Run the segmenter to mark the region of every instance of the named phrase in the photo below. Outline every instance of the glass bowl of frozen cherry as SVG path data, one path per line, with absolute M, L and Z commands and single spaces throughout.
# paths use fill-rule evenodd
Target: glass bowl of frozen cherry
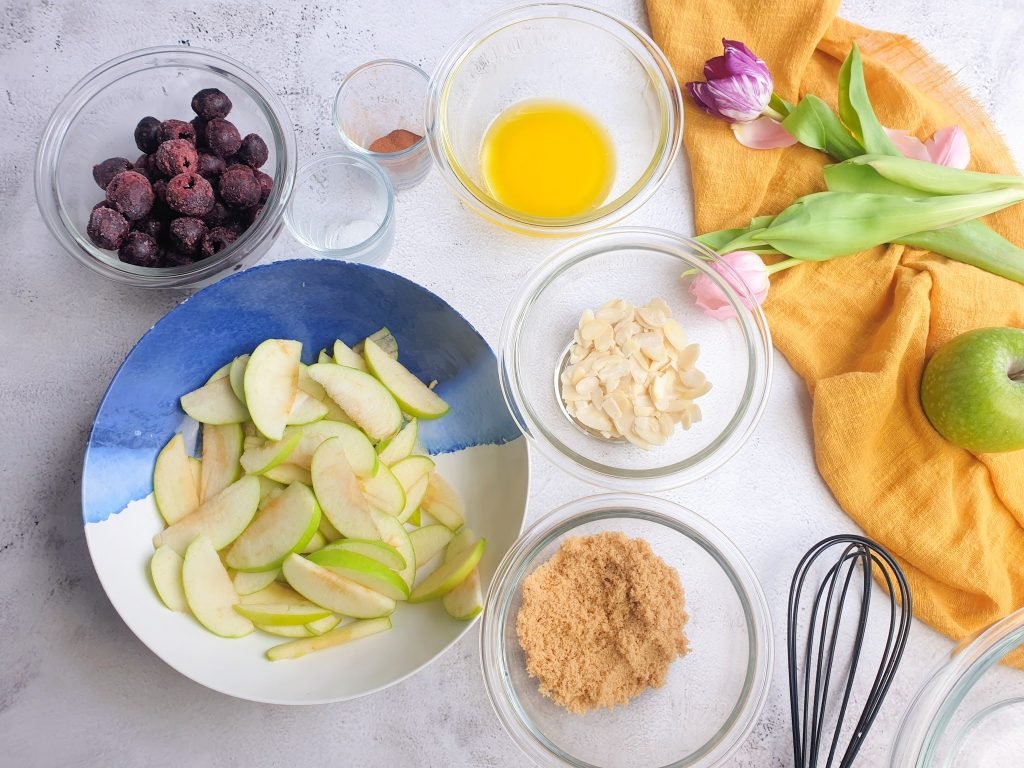
M 38 153 L 35 179 L 38 205 L 49 229 L 73 257 L 110 279 L 142 287 L 167 288 L 199 285 L 258 261 L 283 228 L 283 214 L 294 183 L 296 160 L 295 134 L 282 103 L 259 77 L 228 57 L 208 51 L 176 46 L 133 51 L 109 62 L 86 75 L 57 106 L 43 134 Z

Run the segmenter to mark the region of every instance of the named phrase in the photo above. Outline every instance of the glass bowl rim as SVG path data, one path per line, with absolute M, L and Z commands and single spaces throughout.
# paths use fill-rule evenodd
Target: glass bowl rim
M 80 263 L 107 278 L 137 287 L 161 289 L 194 286 L 214 277 L 232 265 L 242 262 L 246 255 L 269 245 L 281 230 L 283 214 L 294 185 L 297 152 L 294 128 L 284 104 L 260 76 L 235 59 L 211 50 L 183 45 L 165 45 L 132 50 L 98 65 L 77 81 L 54 108 L 42 133 L 36 155 L 34 180 L 37 205 L 47 228 L 64 249 Z M 57 185 L 58 162 L 73 123 L 99 94 L 125 77 L 162 67 L 182 67 L 213 72 L 218 78 L 230 80 L 251 98 L 269 125 L 277 157 L 274 185 L 259 220 L 222 253 L 186 266 L 154 269 L 114 265 L 94 255 L 93 248 L 68 218 Z M 158 63 L 139 67 L 139 60 L 155 57 Z
M 430 80 L 425 119 L 426 134 L 433 159 L 447 184 L 463 202 L 480 215 L 514 231 L 562 237 L 582 234 L 618 221 L 639 209 L 661 186 L 681 148 L 683 129 L 683 100 L 677 77 L 666 56 L 650 36 L 630 22 L 602 8 L 582 3 L 556 2 L 537 2 L 509 8 L 489 16 L 451 45 L 438 63 Z M 643 63 L 650 84 L 656 89 L 661 109 L 661 133 L 654 156 L 639 178 L 614 200 L 595 210 L 577 217 L 555 218 L 532 217 L 515 211 L 503 205 L 466 180 L 467 175 L 453 159 L 443 106 L 452 77 L 460 71 L 462 63 L 483 42 L 499 32 L 519 24 L 542 19 L 558 19 L 587 23 L 596 18 L 613 26 L 615 37 L 633 52 L 642 49 L 649 59 Z
M 354 166 L 365 172 L 383 185 L 386 203 L 386 207 L 383 219 L 373 234 L 361 242 L 346 248 L 322 248 L 309 242 L 298 234 L 292 216 L 292 210 L 299 198 L 294 193 L 284 211 L 284 220 L 290 234 L 298 243 L 316 253 L 325 257 L 359 261 L 349 258 L 375 245 L 385 237 L 394 224 L 395 204 L 395 191 L 389 177 L 378 164 L 365 155 L 343 150 L 319 154 L 306 160 L 297 168 L 295 176 L 296 189 L 307 176 L 317 169 L 331 165 L 345 165 Z
M 488 698 L 502 726 L 522 751 L 543 765 L 552 761 L 577 768 L 599 768 L 563 752 L 530 725 L 509 682 L 504 651 L 504 626 L 509 620 L 509 603 L 545 547 L 588 523 L 625 518 L 662 525 L 698 545 L 714 559 L 733 585 L 746 619 L 748 642 L 747 674 L 741 694 L 727 722 L 715 735 L 717 742 L 663 768 L 722 765 L 741 746 L 753 728 L 768 698 L 774 663 L 774 637 L 770 609 L 761 584 L 749 562 L 732 540 L 708 519 L 685 506 L 657 497 L 622 492 L 597 494 L 571 501 L 550 511 L 528 526 L 499 563 L 488 590 L 480 630 L 480 663 Z
M 617 490 L 660 491 L 680 486 L 706 475 L 721 466 L 744 445 L 760 421 L 770 393 L 773 367 L 773 349 L 769 327 L 760 306 L 743 281 L 717 253 L 695 240 L 667 230 L 647 227 L 615 227 L 572 240 L 540 263 L 522 280 L 507 309 L 500 332 L 499 378 L 506 403 L 519 428 L 544 455 L 562 469 L 586 481 Z M 554 438 L 536 417 L 520 383 L 519 352 L 522 326 L 534 304 L 543 294 L 544 290 L 567 270 L 593 257 L 616 251 L 634 249 L 650 250 L 678 259 L 682 268 L 695 269 L 713 282 L 733 306 L 745 341 L 748 364 L 747 384 L 738 408 L 726 428 L 705 448 L 696 454 L 673 464 L 646 470 L 620 470 L 588 459 Z M 695 251 L 701 258 L 691 258 L 680 251 Z

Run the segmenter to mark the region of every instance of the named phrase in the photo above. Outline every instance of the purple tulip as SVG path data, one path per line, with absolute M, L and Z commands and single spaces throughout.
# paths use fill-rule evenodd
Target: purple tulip
M 773 80 L 765 62 L 761 60 L 741 42 L 723 39 L 724 55 L 709 59 L 704 66 L 705 82 L 689 82 L 686 87 L 694 100 L 710 115 L 723 118 L 731 122 L 745 122 L 754 120 L 764 112 L 772 98 Z

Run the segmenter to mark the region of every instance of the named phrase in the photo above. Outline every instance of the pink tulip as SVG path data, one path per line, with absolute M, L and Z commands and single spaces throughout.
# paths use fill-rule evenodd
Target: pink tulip
M 743 304 L 752 309 L 755 304 L 760 305 L 766 298 L 769 288 L 769 272 L 758 254 L 747 251 L 736 251 L 720 257 L 720 261 L 728 265 L 732 270 L 722 269 L 719 262 L 712 262 L 711 267 L 723 277 L 730 286 L 736 290 Z M 736 311 L 723 292 L 708 276 L 701 274 L 692 281 L 689 289 L 694 298 L 697 306 L 716 319 L 723 320 L 736 316 Z
M 756 149 L 770 149 L 790 146 L 797 143 L 797 139 L 790 134 L 777 120 L 767 116 L 762 116 L 752 121 L 731 123 L 731 127 L 737 140 L 746 147 Z
M 903 130 L 885 128 L 886 133 L 903 155 L 909 158 L 933 163 L 959 169 L 965 169 L 970 160 L 970 148 L 967 136 L 959 126 L 949 126 L 938 131 L 926 142 L 922 142 L 914 136 Z

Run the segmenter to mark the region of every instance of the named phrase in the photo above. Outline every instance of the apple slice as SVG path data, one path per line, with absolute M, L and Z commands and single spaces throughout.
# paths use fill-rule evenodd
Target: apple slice
M 385 566 L 395 571 L 403 571 L 406 566 L 406 560 L 394 547 L 380 540 L 358 539 L 341 539 L 328 545 L 321 551 L 344 551 L 353 552 L 373 559 Z
M 394 517 L 374 510 L 372 514 L 372 519 L 379 532 L 379 537 L 383 542 L 396 550 L 405 562 L 405 567 L 397 571 L 403 580 L 412 588 L 416 572 L 416 564 L 415 553 L 409 535 L 403 524 Z
M 223 637 L 242 637 L 252 632 L 254 627 L 251 621 L 235 612 L 234 607 L 239 603 L 239 598 L 211 540 L 206 535 L 199 535 L 187 548 L 182 569 L 182 580 L 184 592 L 189 608 L 201 624 L 213 633 Z
M 161 545 L 155 552 L 150 562 L 150 571 L 154 586 L 162 602 L 172 611 L 188 613 L 189 609 L 183 589 L 182 576 L 183 559 L 179 554 L 169 547 Z
M 416 527 L 421 526 L 421 511 L 419 507 L 417 507 L 410 516 L 405 522 Z
M 227 378 L 229 375 L 232 360 L 230 361 L 219 368 L 207 379 L 206 383 L 208 384 L 220 379 Z
M 235 395 L 231 388 L 229 378 L 225 376 L 214 380 L 180 398 L 180 404 L 185 413 L 202 424 L 236 424 L 249 420 L 249 413 L 245 406 Z
M 389 466 L 393 465 L 412 454 L 416 444 L 418 429 L 418 420 L 412 417 L 395 436 L 381 443 L 378 447 L 378 454 L 381 461 Z
M 333 362 L 333 359 L 326 349 L 321 349 L 318 355 L 317 360 L 318 364 L 331 363 Z
M 447 403 L 399 362 L 389 356 L 376 344 L 368 338 L 363 349 L 369 370 L 392 394 L 402 410 L 415 417 L 426 419 L 436 419 L 446 414 L 449 410 Z
M 305 485 L 294 483 L 263 507 L 241 535 L 237 538 L 225 557 L 225 565 L 239 571 L 264 571 L 278 568 L 290 553 L 301 551 L 317 532 L 320 520 L 320 510 L 313 492 Z M 273 623 L 257 620 L 256 623 Z
M 247 618 L 255 624 L 274 626 L 303 625 L 332 616 L 331 612 L 311 603 L 305 605 L 283 604 L 239 604 L 234 606 L 234 610 L 239 614 Z
M 298 466 L 289 462 L 287 462 L 265 471 L 261 477 L 269 479 L 281 484 L 289 485 L 293 483 L 298 482 L 308 486 L 312 486 L 312 479 L 309 470 Z
M 420 505 L 422 509 L 438 521 L 454 531 L 458 530 L 464 524 L 465 516 L 465 510 L 464 505 L 460 497 L 453 487 L 448 484 L 440 474 L 435 472 L 430 475 L 426 492 Z
M 239 400 L 244 404 L 245 403 L 244 384 L 243 386 L 245 368 L 250 357 L 250 354 L 244 354 L 235 358 L 230 364 L 228 378 L 233 392 Z
M 272 635 L 290 638 L 310 638 L 316 636 L 316 634 L 303 625 L 256 625 L 257 629 Z
M 219 493 L 238 479 L 241 474 L 239 461 L 243 451 L 244 442 L 243 431 L 237 423 L 223 425 L 207 425 L 203 428 L 200 497 L 201 501 L 206 501 Z
M 462 526 L 454 535 L 446 547 L 445 556 L 445 561 L 448 561 L 461 552 L 465 548 L 474 544 L 477 540 L 476 534 L 467 526 Z
M 353 368 L 363 371 L 367 371 L 365 361 L 361 355 L 353 351 L 350 347 L 340 340 L 336 340 L 333 349 L 334 355 L 333 359 L 336 364 Z
M 373 342 L 389 356 L 394 359 L 398 360 L 398 344 L 397 340 L 387 327 L 383 327 L 366 338 Z M 365 357 L 365 339 L 352 347 L 355 352 Z
M 335 550 L 324 550 L 311 554 L 308 559 L 315 564 L 325 567 L 338 574 L 395 600 L 403 600 L 409 597 L 410 588 L 397 572 L 383 565 L 379 561 L 352 551 Z
M 361 486 L 367 500 L 373 508 L 396 517 L 405 509 L 406 500 L 405 493 L 401 483 L 391 470 L 384 463 L 379 463 L 376 472 L 370 477 L 362 479 Z
M 295 449 L 289 458 L 289 462 L 309 470 L 314 452 L 325 440 L 336 437 L 342 441 L 348 463 L 357 476 L 368 477 L 376 471 L 378 458 L 372 443 L 359 429 L 351 425 L 334 421 L 322 420 L 303 427 L 290 427 L 286 432 L 296 431 L 301 433 L 301 438 Z
M 308 623 L 305 627 L 308 631 L 314 635 L 321 635 L 335 628 L 341 622 L 341 617 L 335 614 L 332 614 L 320 620 Z
M 370 618 L 388 615 L 394 611 L 396 606 L 395 600 L 355 582 L 328 569 L 315 564 L 297 554 L 290 554 L 283 564 L 282 572 L 293 589 L 310 601 L 339 614 L 356 618 Z
M 423 602 L 445 595 L 465 580 L 476 567 L 482 556 L 485 546 L 485 539 L 479 539 L 475 544 L 464 549 L 452 558 L 440 566 L 412 590 L 409 599 L 409 603 Z
M 287 485 L 268 478 L 262 475 L 257 476 L 260 486 L 260 501 L 261 505 L 269 498 L 283 491 Z
M 408 457 L 394 464 L 390 469 L 402 485 L 405 492 L 405 504 L 402 510 L 397 516 L 400 521 L 406 522 L 419 507 L 426 493 L 430 474 L 435 466 L 433 461 L 427 457 L 417 455 Z
M 300 390 L 297 393 L 292 409 L 287 420 L 287 425 L 306 425 L 325 418 L 330 410 L 325 404 Z
M 360 370 L 334 364 L 317 364 L 309 368 L 309 375 L 324 387 L 328 394 L 372 440 L 382 440 L 395 434 L 402 426 L 401 410 L 391 393 L 374 377 Z
M 280 604 L 303 605 L 310 603 L 306 599 L 285 584 L 275 581 L 258 591 L 245 595 L 240 595 L 240 604 L 246 605 L 255 604 Z
M 340 438 L 332 437 L 322 443 L 317 449 L 313 457 L 311 472 L 314 490 L 325 515 L 331 523 L 342 535 L 355 538 L 378 538 L 378 531 L 370 514 L 371 506 L 363 494 L 357 478 L 348 462 L 344 444 Z
M 453 532 L 445 526 L 440 524 L 434 524 L 419 528 L 409 533 L 409 537 L 413 547 L 418 568 L 424 565 L 444 549 L 453 539 Z
M 302 433 L 298 431 L 291 433 L 286 432 L 280 441 L 268 441 L 262 445 L 247 447 L 242 454 L 239 461 L 243 469 L 250 474 L 262 474 L 282 464 L 288 460 L 302 437 Z
M 341 534 L 326 517 L 326 515 L 322 515 L 320 525 L 319 532 L 323 537 L 327 545 L 342 538 Z
M 280 574 L 280 568 L 259 572 L 244 572 L 240 571 L 235 574 L 233 578 L 233 585 L 237 593 L 241 596 L 245 596 L 258 592 L 273 583 Z
M 169 526 L 192 512 L 198 507 L 200 502 L 198 489 L 195 483 L 190 458 L 185 449 L 184 440 L 181 434 L 177 432 L 158 454 L 154 467 L 153 480 L 154 501 L 161 515 Z
M 467 621 L 471 620 L 483 611 L 484 603 L 478 567 L 474 568 L 466 579 L 442 597 L 442 603 L 447 613 L 456 620 Z
M 267 658 L 272 661 L 295 659 L 309 653 L 340 645 L 391 629 L 390 617 L 379 618 L 352 622 L 315 637 L 295 640 L 272 647 L 266 653 Z
M 167 545 L 180 554 L 184 553 L 195 538 L 202 535 L 208 538 L 215 549 L 221 549 L 232 543 L 246 528 L 255 514 L 259 503 L 260 491 L 259 481 L 253 476 L 246 476 L 232 484 L 215 496 L 204 502 L 193 512 L 154 536 L 153 543 L 155 548 Z
M 197 493 L 201 492 L 201 478 L 202 464 L 201 459 L 189 456 L 189 464 L 191 472 L 192 472 L 193 480 Z
M 243 381 L 246 402 L 253 422 L 262 434 L 269 439 L 278 440 L 282 437 L 298 391 L 298 369 L 302 343 L 293 340 L 269 339 L 260 344 L 252 353 L 245 369 Z
M 299 550 L 300 554 L 310 554 L 321 549 L 327 544 L 327 540 L 321 532 L 318 529 L 303 548 Z M 323 518 L 321 515 L 321 521 Z

